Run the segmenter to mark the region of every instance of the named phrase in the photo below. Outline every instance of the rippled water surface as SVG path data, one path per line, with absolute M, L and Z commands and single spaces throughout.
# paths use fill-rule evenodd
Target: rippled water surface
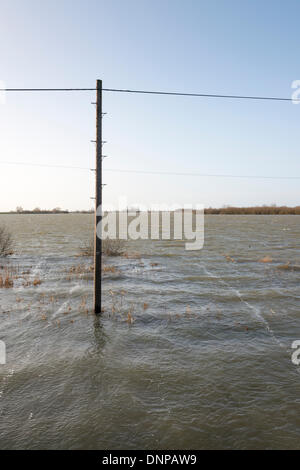
M 0 448 L 33 449 L 192 449 L 300 448 L 300 369 L 291 362 L 292 342 L 300 339 L 299 306 L 300 256 L 299 252 L 300 220 L 299 216 L 207 216 L 205 222 L 205 247 L 199 252 L 185 251 L 183 243 L 171 241 L 131 241 L 127 248 L 131 256 L 104 259 L 104 264 L 111 267 L 104 275 L 103 299 L 104 313 L 97 318 L 91 313 L 93 285 L 90 259 L 76 256 L 79 246 L 92 230 L 92 215 L 1 215 L 0 219 L 13 231 L 17 244 L 17 253 L 7 261 L 15 270 L 14 288 L 0 289 L 0 337 L 7 345 L 7 364 L 0 366 Z M 272 258 L 272 262 L 259 262 L 264 257 Z

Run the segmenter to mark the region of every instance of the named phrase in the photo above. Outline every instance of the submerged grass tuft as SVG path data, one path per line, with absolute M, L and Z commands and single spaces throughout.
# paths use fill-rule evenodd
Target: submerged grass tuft
M 0 257 L 4 257 L 13 254 L 13 243 L 12 236 L 8 229 L 4 226 L 0 226 Z
M 107 256 L 122 256 L 125 251 L 125 244 L 124 240 L 114 239 L 106 239 L 102 241 L 102 253 Z M 79 248 L 79 256 L 90 257 L 94 256 L 94 240 L 92 239 L 82 243 L 82 244 Z

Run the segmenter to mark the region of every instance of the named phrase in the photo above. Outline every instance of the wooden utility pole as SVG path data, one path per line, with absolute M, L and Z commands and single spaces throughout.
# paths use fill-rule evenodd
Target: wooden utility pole
M 102 80 L 97 80 L 96 86 L 97 90 L 96 115 L 96 183 L 95 206 L 95 228 L 94 251 L 94 310 L 95 314 L 101 314 L 102 269 L 102 239 L 97 236 L 97 227 L 102 219 L 102 144 L 103 146 L 102 137 Z

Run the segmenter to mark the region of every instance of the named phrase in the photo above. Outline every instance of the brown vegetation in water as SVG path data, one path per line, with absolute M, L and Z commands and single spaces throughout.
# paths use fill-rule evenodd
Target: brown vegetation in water
M 229 255 L 226 254 L 224 255 L 227 261 L 229 262 L 233 262 L 234 264 L 235 260 Z
M 0 266 L 0 288 L 12 288 L 14 285 L 14 280 L 18 279 L 20 277 L 18 268 L 10 266 L 11 265 L 7 265 L 5 266 Z
M 286 270 L 290 269 L 290 261 L 288 261 L 288 262 L 282 265 L 279 265 L 277 268 L 277 269 Z
M 116 267 L 115 266 L 105 265 L 103 266 L 102 267 L 102 271 L 105 273 L 116 273 L 117 271 Z
M 7 256 L 13 254 L 13 245 L 12 236 L 11 234 L 5 226 L 0 226 L 0 257 Z
M 9 273 L 5 274 L 0 274 L 0 288 L 9 288 L 13 287 L 13 279 L 14 278 L 10 277 Z
M 78 279 L 86 277 L 88 280 L 91 276 L 86 276 L 94 273 L 94 268 L 93 264 L 77 264 L 79 265 L 74 265 L 69 268 L 65 271 L 67 275 L 66 279 L 69 281 L 74 278 L 78 278 Z M 111 273 L 118 274 L 119 272 L 115 266 L 111 265 L 103 265 L 102 268 L 102 272 L 105 273 Z
M 137 252 L 129 252 L 131 253 L 126 252 L 122 255 L 126 258 L 129 259 L 140 259 L 141 257 L 141 255 Z
M 273 260 L 271 257 L 267 256 L 264 257 L 259 260 L 259 262 L 264 263 L 271 263 Z
M 122 321 L 127 323 L 131 325 L 135 322 L 135 318 L 133 317 L 134 309 L 134 305 L 132 304 L 129 305 L 126 301 L 125 295 L 125 291 L 115 292 L 111 290 L 109 292 L 111 302 L 110 311 L 112 312 L 107 315 L 115 319 L 119 318 Z
M 124 254 L 125 248 L 125 244 L 124 240 L 114 239 L 106 239 L 102 241 L 102 253 L 107 256 L 120 256 Z M 79 256 L 93 257 L 94 253 L 94 240 L 90 240 L 83 243 L 79 249 Z
M 92 272 L 93 272 L 93 266 L 91 265 L 78 264 L 78 265 L 71 266 L 67 271 L 68 274 L 74 274 L 72 275 L 81 274 L 86 274 Z
M 33 280 L 29 279 L 30 271 L 25 271 L 21 272 L 18 266 L 13 266 L 8 264 L 0 267 L 0 288 L 13 288 L 16 280 L 21 280 L 23 287 L 28 287 L 32 286 L 36 287 L 42 284 L 42 279 L 36 278 Z

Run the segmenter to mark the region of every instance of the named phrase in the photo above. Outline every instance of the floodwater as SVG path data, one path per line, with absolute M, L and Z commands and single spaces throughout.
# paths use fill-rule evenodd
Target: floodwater
M 104 313 L 96 318 L 92 312 L 93 281 L 89 258 L 76 257 L 80 244 L 92 231 L 92 215 L 1 215 L 0 220 L 12 230 L 17 244 L 17 253 L 1 264 L 9 263 L 18 272 L 12 288 L 0 288 L 0 337 L 7 345 L 7 364 L 0 366 L 0 449 L 300 449 L 300 368 L 291 361 L 293 341 L 300 340 L 299 304 L 300 260 L 299 250 L 300 220 L 299 216 L 205 216 L 205 248 L 200 251 L 185 251 L 183 242 L 165 241 L 138 241 L 129 243 L 128 251 L 137 252 L 140 256 L 106 258 L 104 264 L 110 266 L 104 274 L 103 301 Z

